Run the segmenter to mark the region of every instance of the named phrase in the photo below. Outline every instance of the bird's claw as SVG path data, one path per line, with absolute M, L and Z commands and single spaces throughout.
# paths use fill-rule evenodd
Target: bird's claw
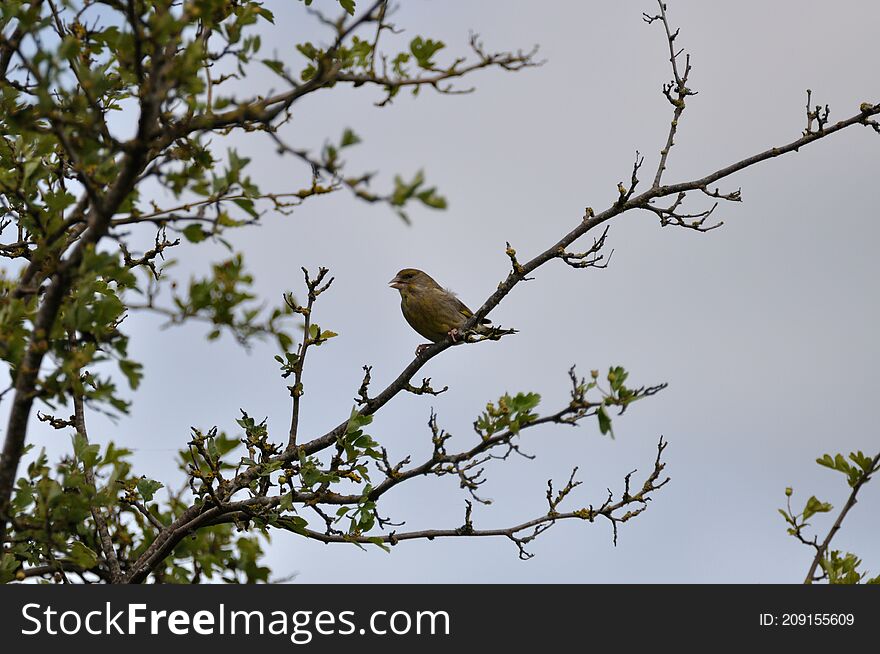
M 458 329 L 454 328 L 448 332 L 448 335 L 451 339 L 453 343 L 456 343 L 461 335 Z

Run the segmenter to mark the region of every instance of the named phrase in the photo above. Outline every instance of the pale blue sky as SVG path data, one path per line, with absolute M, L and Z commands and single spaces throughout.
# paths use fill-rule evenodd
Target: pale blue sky
M 652 215 L 629 214 L 613 221 L 608 243 L 615 253 L 609 269 L 578 271 L 551 262 L 512 294 L 491 316 L 521 332 L 500 342 L 454 348 L 429 363 L 423 372 L 451 390 L 438 398 L 399 396 L 371 425 L 370 433 L 396 458 L 430 452 L 429 408 L 462 447 L 474 440 L 470 424 L 485 403 L 506 391 L 537 390 L 551 411 L 567 403 L 566 369 L 575 362 L 583 372 L 623 364 L 637 383 L 670 382 L 667 391 L 633 406 L 615 425 L 616 441 L 601 436 L 591 420 L 576 430 L 548 427 L 528 432 L 521 445 L 538 459 L 492 463 L 483 492 L 496 502 L 473 512 L 477 528 L 505 526 L 542 513 L 547 478 L 562 484 L 575 464 L 584 483 L 573 495 L 571 507 L 602 503 L 607 486 L 619 493 L 627 471 L 649 472 L 660 434 L 670 442 L 665 458 L 671 480 L 642 516 L 622 526 L 615 549 L 608 524 L 561 523 L 539 538 L 527 563 L 504 538 L 404 543 L 391 552 L 322 545 L 282 532 L 275 536 L 267 558 L 277 577 L 295 573 L 302 582 L 798 582 L 806 572 L 810 552 L 787 536 L 779 514 L 785 486 L 794 486 L 797 505 L 813 493 L 839 507 L 848 492 L 842 477 L 813 463 L 824 452 L 879 449 L 873 402 L 878 390 L 877 192 L 880 135 L 855 127 L 806 149 L 744 172 L 726 185 L 743 188 L 744 203 L 718 207 L 726 226 L 707 235 L 660 227 Z M 351 171 L 380 169 L 376 188 L 421 167 L 451 202 L 447 212 L 414 211 L 408 228 L 386 209 L 359 204 L 344 194 L 310 201 L 289 217 L 268 215 L 261 227 L 235 234 L 265 299 L 277 303 L 283 290 L 301 290 L 300 266 L 328 266 L 338 280 L 317 306 L 317 321 L 341 336 L 310 355 L 301 433 L 319 435 L 348 415 L 365 364 L 372 364 L 375 389 L 396 376 L 420 341 L 400 316 L 398 295 L 386 283 L 403 266 L 423 268 L 475 308 L 507 273 L 506 239 L 526 258 L 546 248 L 580 220 L 585 206 L 603 209 L 615 200 L 617 182 L 628 178 L 635 149 L 642 151 L 652 172 L 672 113 L 659 88 L 669 77 L 666 46 L 660 27 L 643 24 L 641 11 L 655 12 L 653 2 L 511 2 L 405 2 L 395 21 L 408 32 L 445 40 L 452 55 L 464 49 L 469 29 L 479 32 L 489 50 L 540 46 L 547 65 L 515 74 L 489 70 L 470 79 L 479 90 L 466 96 L 402 96 L 383 110 L 371 104 L 381 96 L 368 88 L 315 94 L 302 103 L 282 135 L 299 147 L 316 147 L 351 126 L 365 141 L 347 155 Z M 692 87 L 698 90 L 681 123 L 666 180 L 680 182 L 798 136 L 804 126 L 805 88 L 812 88 L 814 102 L 830 103 L 832 121 L 857 113 L 859 102 L 880 99 L 875 48 L 880 5 L 852 0 L 834 5 L 803 1 L 717 3 L 669 0 L 670 19 L 682 29 L 679 44 L 693 54 Z M 289 397 L 267 344 L 245 354 L 227 338 L 208 344 L 200 325 L 158 332 L 156 319 L 131 317 L 132 354 L 147 366 L 133 415 L 114 426 L 94 418 L 91 437 L 135 447 L 138 472 L 167 482 L 174 479 L 167 458 L 186 442 L 190 425 L 234 431 L 239 407 L 268 422 L 279 441 L 289 422 Z M 431 478 L 410 483 L 385 497 L 381 512 L 414 528 L 459 526 L 466 496 L 453 480 Z M 880 572 L 879 483 L 869 485 L 833 545 L 860 553 L 873 574 Z M 269 140 L 251 134 L 235 144 L 255 160 L 252 172 L 266 191 L 295 190 L 308 184 L 308 169 L 277 155 Z M 321 39 L 295 2 L 271 2 L 279 27 L 263 36 L 265 55 L 287 58 L 300 28 Z M 221 247 L 179 248 L 181 279 L 226 255 Z M 262 71 L 246 82 L 255 93 L 274 83 Z M 34 425 L 35 443 L 67 441 Z

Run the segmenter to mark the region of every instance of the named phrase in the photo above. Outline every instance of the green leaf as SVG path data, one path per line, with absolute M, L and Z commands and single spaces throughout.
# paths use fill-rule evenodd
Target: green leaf
M 610 434 L 613 439 L 612 422 L 604 407 L 600 406 L 597 412 L 597 414 L 600 431 L 603 435 Z
M 69 558 L 76 564 L 85 569 L 90 569 L 95 567 L 98 562 L 98 555 L 92 550 L 77 540 L 71 547 Z
M 272 70 L 272 71 L 281 76 L 284 76 L 284 65 L 282 61 L 270 59 L 263 59 L 262 63 Z
M 76 433 L 73 438 L 74 453 L 77 459 L 83 463 L 86 467 L 90 468 L 94 466 L 98 459 L 100 447 L 96 444 L 89 444 L 87 438 L 80 433 Z
M 62 40 L 58 50 L 59 56 L 66 59 L 75 57 L 80 52 L 80 43 L 78 39 L 72 35 L 67 35 Z
M 847 552 L 843 557 L 839 550 L 833 550 L 820 560 L 820 564 L 823 570 L 828 576 L 828 580 L 830 584 L 859 584 L 865 574 L 858 571 L 861 561 L 855 554 Z
M 373 419 L 373 415 L 361 415 L 355 405 L 352 409 L 350 417 L 346 429 L 346 434 L 351 434 L 359 430 L 361 426 L 365 426 L 371 423 Z
M 862 481 L 864 475 L 870 473 L 873 460 L 860 452 L 850 453 L 849 458 L 857 465 L 854 466 L 847 462 L 843 455 L 839 453 L 832 458 L 828 453 L 815 460 L 818 464 L 840 472 L 846 475 L 848 483 L 852 488 Z
M 871 472 L 873 460 L 872 457 L 864 455 L 865 454 L 861 451 L 850 453 L 849 458 L 861 468 L 863 472 L 867 473 Z
M 201 225 L 197 224 L 191 224 L 183 229 L 183 234 L 187 240 L 193 243 L 198 243 L 206 239 L 210 234 L 203 229 Z
M 349 15 L 353 15 L 355 12 L 355 8 L 356 4 L 355 0 L 339 0 L 340 5 Z
M 350 128 L 346 128 L 343 133 L 342 138 L 340 142 L 340 148 L 343 148 L 358 144 L 361 140 Z
M 258 219 L 259 215 L 255 207 L 254 201 L 248 198 L 237 198 L 232 201 L 252 217 Z
M 612 389 L 616 392 L 624 388 L 623 385 L 629 374 L 624 368 L 619 366 L 610 368 L 607 377 Z
M 138 491 L 146 502 L 152 501 L 153 498 L 156 491 L 163 487 L 163 484 L 157 481 L 142 476 L 137 483 L 137 489 Z
M 519 393 L 509 400 L 509 405 L 512 412 L 524 412 L 536 408 L 540 402 L 541 396 L 537 393 L 530 392 L 528 393 Z
M 337 336 L 337 333 L 329 330 L 320 330 L 315 336 L 315 345 L 320 346 L 328 340 Z
M 274 24 L 274 14 L 269 10 L 260 6 L 256 6 L 256 13 L 262 17 L 267 21 L 272 24 Z M 311 0 L 306 1 L 307 5 L 311 3 Z
M 785 510 L 781 509 L 777 509 L 779 512 L 781 514 L 788 524 L 794 525 L 795 523 L 793 520 Z
M 416 196 L 422 203 L 430 208 L 441 210 L 447 209 L 448 204 L 446 198 L 440 195 L 436 192 L 436 188 L 433 187 L 426 190 L 419 192 Z
M 390 548 L 383 542 L 381 537 L 377 536 L 368 538 L 369 542 L 376 545 L 386 552 L 390 554 Z
M 143 377 L 142 371 L 143 367 L 141 363 L 125 359 L 119 360 L 119 366 L 121 371 L 126 377 L 132 390 L 136 390 L 138 387 Z
M 410 44 L 410 51 L 416 59 L 419 66 L 426 69 L 432 68 L 434 64 L 432 60 L 433 55 L 446 45 L 441 41 L 435 41 L 431 39 L 424 39 L 421 37 L 415 37 Z
M 812 495 L 808 500 L 803 511 L 803 520 L 805 521 L 817 513 L 824 513 L 829 512 L 834 508 L 830 503 L 822 502 Z
M 304 518 L 297 516 L 291 516 L 289 517 L 284 517 L 281 523 L 284 527 L 296 533 L 304 534 L 309 523 Z
M 15 572 L 19 567 L 20 564 L 16 557 L 11 553 L 0 553 L 0 583 L 7 583 L 15 578 Z

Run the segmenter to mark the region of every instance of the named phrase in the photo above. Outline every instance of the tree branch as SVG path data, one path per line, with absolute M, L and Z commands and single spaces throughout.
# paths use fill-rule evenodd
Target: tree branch
M 848 512 L 854 507 L 857 502 L 857 496 L 862 487 L 871 479 L 871 475 L 880 470 L 880 452 L 873 458 L 869 471 L 865 471 L 854 485 L 846 503 L 826 536 L 822 543 L 817 545 L 814 540 L 812 544 L 816 549 L 816 553 L 811 563 L 804 582 L 806 584 L 810 584 L 814 581 L 816 571 L 827 552 L 833 538 L 839 530 Z
M 287 449 L 295 448 L 299 421 L 300 403 L 303 392 L 302 378 L 307 351 L 311 344 L 321 344 L 319 328 L 315 338 L 311 334 L 313 306 L 318 296 L 330 287 L 335 278 L 331 277 L 324 285 L 322 282 L 328 272 L 328 268 L 320 268 L 318 274 L 314 280 L 311 279 L 307 269 L 302 267 L 308 292 L 307 306 L 298 305 L 293 299 L 292 295 L 285 296 L 285 301 L 292 310 L 304 316 L 303 338 L 297 350 L 296 357 L 292 367 L 292 371 L 294 375 L 294 384 L 289 387 L 292 398 L 292 413 L 288 439 Z
M 277 522 L 280 526 L 311 539 L 326 543 L 386 544 L 394 546 L 401 541 L 453 537 L 506 537 L 516 544 L 522 559 L 530 559 L 532 555 L 524 547 L 557 521 L 576 519 L 593 522 L 600 517 L 606 518 L 612 524 L 615 546 L 617 542 L 617 525 L 633 518 L 644 511 L 652 493 L 668 483 L 668 477 L 657 483 L 666 464 L 660 459 L 667 443 L 661 438 L 658 444 L 658 451 L 653 470 L 643 483 L 641 489 L 633 495 L 629 493 L 631 473 L 625 476 L 625 489 L 618 501 L 612 503 L 612 493 L 597 509 L 592 505 L 573 511 L 558 513 L 555 509 L 558 504 L 578 482 L 574 482 L 573 475 L 568 484 L 556 499 L 552 499 L 552 482 L 549 483 L 550 510 L 545 514 L 509 527 L 492 529 L 475 529 L 470 517 L 470 503 L 467 503 L 466 521 L 462 526 L 451 529 L 431 529 L 406 532 L 392 532 L 378 536 L 326 533 L 295 527 L 286 526 L 283 518 Z M 246 521 L 253 516 L 252 512 L 244 510 L 230 513 L 215 513 L 202 524 L 207 525 Z M 639 508 L 627 510 L 622 516 L 617 513 L 633 504 L 637 504 Z M 521 533 L 530 530 L 529 534 L 522 536 Z M 204 515 L 213 512 L 209 510 Z
M 176 41 L 171 39 L 160 56 L 153 57 L 149 90 L 141 98 L 137 134 L 134 142 L 123 157 L 119 167 L 119 175 L 103 197 L 93 199 L 86 227 L 69 256 L 59 263 L 41 303 L 22 363 L 18 369 L 15 382 L 15 394 L 12 402 L 0 465 L 0 542 L 5 537 L 10 517 L 9 507 L 18 465 L 24 449 L 29 416 L 36 393 L 35 388 L 41 364 L 48 347 L 47 341 L 54 325 L 63 300 L 70 288 L 87 249 L 97 244 L 109 228 L 113 216 L 131 192 L 136 179 L 147 163 L 151 142 L 158 129 L 159 108 L 167 92 L 166 77 L 171 70 Z
M 82 461 L 84 477 L 93 495 L 91 499 L 89 508 L 97 529 L 99 543 L 110 573 L 111 583 L 116 583 L 122 580 L 122 574 L 117 556 L 103 512 L 97 502 L 96 496 L 98 491 L 92 466 L 86 461 Z M 74 421 L 77 432 L 84 439 L 85 443 L 89 443 L 86 427 L 82 393 L 73 388 L 71 395 L 73 399 L 74 409 Z M 76 337 L 72 330 L 69 334 L 69 342 L 71 349 L 76 348 Z M 80 376 L 80 371 L 76 370 L 76 375 Z

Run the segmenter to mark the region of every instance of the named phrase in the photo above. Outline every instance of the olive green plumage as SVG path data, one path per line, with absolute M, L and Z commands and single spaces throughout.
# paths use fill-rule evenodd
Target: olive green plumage
M 416 332 L 434 343 L 442 341 L 452 334 L 453 340 L 469 318 L 473 317 L 473 312 L 451 292 L 443 288 L 427 274 L 417 269 L 408 268 L 400 271 L 390 283 L 391 287 L 399 290 L 401 297 L 401 308 L 405 319 Z M 482 319 L 482 324 L 488 324 L 490 320 Z

